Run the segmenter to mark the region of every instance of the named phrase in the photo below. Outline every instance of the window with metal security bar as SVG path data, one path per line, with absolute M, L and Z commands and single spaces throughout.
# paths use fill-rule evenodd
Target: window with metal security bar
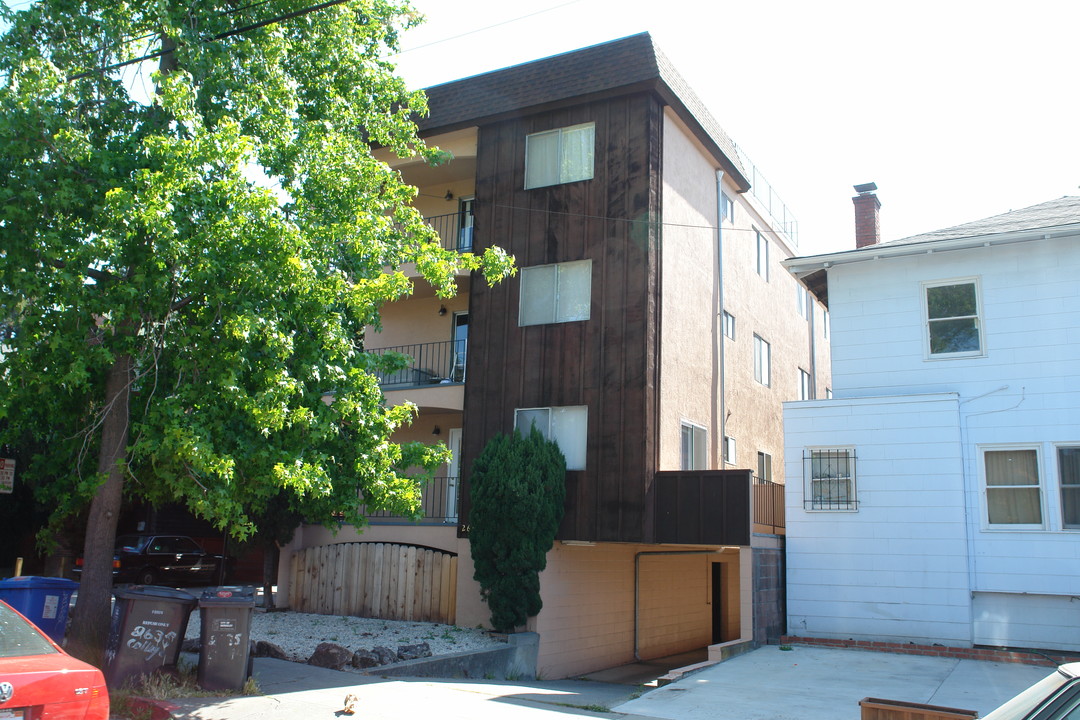
M 853 511 L 858 509 L 856 486 L 856 455 L 853 448 L 808 449 L 803 455 L 805 484 L 804 491 L 804 508 L 808 510 L 831 511 Z

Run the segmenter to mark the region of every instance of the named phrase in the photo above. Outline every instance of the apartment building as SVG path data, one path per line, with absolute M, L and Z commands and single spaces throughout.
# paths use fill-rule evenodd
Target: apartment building
M 469 466 L 491 437 L 535 424 L 558 443 L 567 459 L 567 510 L 541 581 L 544 609 L 528 623 L 540 635 L 538 670 L 546 677 L 564 676 L 710 646 L 712 652 L 778 637 L 783 632 L 783 401 L 823 397 L 830 383 L 825 308 L 782 268 L 781 261 L 797 253 L 796 226 L 783 204 L 735 146 L 646 33 L 429 88 L 430 116 L 419 121 L 427 142 L 452 153 L 452 160 L 435 168 L 416 160 L 392 160 L 407 181 L 418 187 L 417 205 L 451 248 L 470 253 L 498 244 L 516 257 L 518 276 L 491 287 L 480 277 L 460 276 L 456 298 L 438 298 L 421 281 L 412 297 L 383 308 L 383 328 L 366 336 L 370 352 L 405 352 L 411 368 L 382 380 L 387 401 L 416 403 L 420 415 L 399 440 L 445 440 L 455 459 L 424 495 L 425 519 L 418 524 L 376 516 L 362 532 L 304 527 L 282 557 L 281 588 L 292 585 L 294 606 L 314 607 L 297 578 L 338 577 L 339 610 L 487 624 L 487 613 L 473 580 L 468 546 Z M 363 546 L 328 570 L 318 554 L 335 545 Z M 385 566 L 372 576 L 369 561 L 354 559 L 381 542 Z M 363 582 L 349 566 L 368 561 Z

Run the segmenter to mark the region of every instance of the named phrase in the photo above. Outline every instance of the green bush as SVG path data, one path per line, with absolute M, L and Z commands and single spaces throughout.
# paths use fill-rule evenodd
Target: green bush
M 566 463 L 556 443 L 546 440 L 534 426 L 527 438 L 516 431 L 511 435 L 499 435 L 491 439 L 474 462 L 471 477 L 471 504 L 469 514 L 471 551 L 474 563 L 474 579 L 480 583 L 482 596 L 490 607 L 492 627 L 500 631 L 510 631 L 538 613 L 542 607 L 538 575 L 546 566 L 546 554 L 552 547 L 564 510 Z

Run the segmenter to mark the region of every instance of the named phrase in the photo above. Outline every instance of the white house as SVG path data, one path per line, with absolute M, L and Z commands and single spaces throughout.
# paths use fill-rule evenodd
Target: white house
M 846 252 L 791 259 L 784 264 L 830 306 L 833 367 L 831 399 L 785 403 L 788 633 L 805 637 L 1080 651 L 1080 196 L 1064 198 L 952 228 Z M 876 226 L 877 197 L 866 191 L 854 200 L 869 206 Z

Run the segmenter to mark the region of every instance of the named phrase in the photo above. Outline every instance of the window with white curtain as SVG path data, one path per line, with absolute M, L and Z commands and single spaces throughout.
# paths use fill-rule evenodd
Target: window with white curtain
M 588 320 L 591 312 L 591 260 L 536 266 L 522 269 L 519 305 L 519 326 Z
M 587 437 L 587 406 L 566 406 L 519 409 L 515 410 L 515 428 L 524 435 L 528 434 L 534 425 L 546 439 L 556 442 L 565 457 L 568 470 L 585 470 Z
M 1038 452 L 1036 448 L 983 449 L 986 515 L 987 524 L 992 527 L 1039 527 L 1043 525 L 1041 484 Z
M 705 428 L 684 421 L 681 425 L 681 470 L 703 470 L 708 468 L 707 451 L 707 434 Z
M 527 135 L 526 142 L 525 190 L 589 179 L 593 178 L 595 135 L 595 123 L 588 123 Z

